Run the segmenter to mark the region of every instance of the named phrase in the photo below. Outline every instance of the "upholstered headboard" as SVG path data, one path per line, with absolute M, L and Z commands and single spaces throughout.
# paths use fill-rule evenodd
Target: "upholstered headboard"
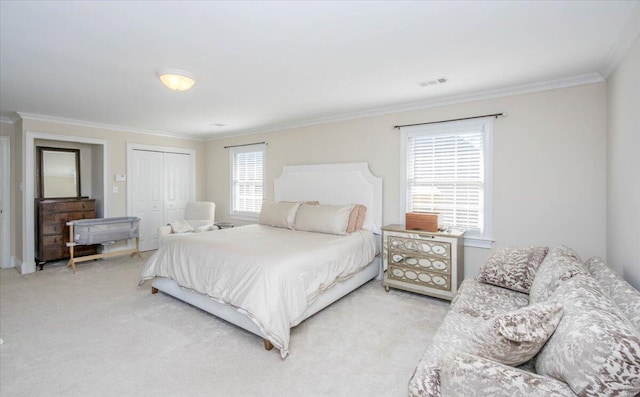
M 324 164 L 285 166 L 280 176 L 274 180 L 274 201 L 318 201 L 322 204 L 343 205 L 352 203 L 364 205 L 368 208 L 363 228 L 371 230 L 375 233 L 379 233 L 382 225 L 382 179 L 371 174 L 367 163 L 340 163 L 336 164 Z

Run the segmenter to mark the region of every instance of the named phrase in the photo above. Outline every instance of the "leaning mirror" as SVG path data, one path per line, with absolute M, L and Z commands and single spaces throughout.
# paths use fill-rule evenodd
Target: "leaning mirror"
M 71 149 L 42 147 L 38 147 L 39 171 L 40 175 L 39 182 L 40 198 L 54 198 L 77 197 L 81 197 L 80 176 L 80 153 L 79 149 Z

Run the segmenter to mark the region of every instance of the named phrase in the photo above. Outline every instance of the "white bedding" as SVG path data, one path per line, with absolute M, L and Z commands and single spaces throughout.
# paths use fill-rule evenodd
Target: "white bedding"
M 344 236 L 297 231 L 260 225 L 250 225 L 198 234 L 174 240 L 161 247 L 146 263 L 141 273 L 142 281 L 158 276 L 171 278 L 179 285 L 206 295 L 219 302 L 228 304 L 249 317 L 280 352 L 283 358 L 288 354 L 290 329 L 302 321 L 307 306 L 315 300 L 321 292 L 337 282 L 348 278 L 368 265 L 374 258 L 377 252 L 374 236 L 369 230 L 363 230 Z

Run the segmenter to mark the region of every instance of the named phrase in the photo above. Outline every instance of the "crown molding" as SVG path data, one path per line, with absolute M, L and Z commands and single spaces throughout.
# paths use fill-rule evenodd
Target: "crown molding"
M 590 73 L 565 78 L 508 87 L 503 88 L 428 100 L 384 107 L 375 108 L 363 111 L 306 120 L 298 122 L 287 123 L 260 128 L 250 129 L 212 135 L 208 135 L 205 141 L 210 141 L 238 136 L 258 134 L 304 127 L 328 123 L 403 112 L 471 102 L 509 96 L 550 90 L 602 82 L 606 80 L 598 73 Z
M 43 115 L 34 114 L 22 112 L 16 112 L 20 119 L 27 120 L 39 121 L 66 124 L 92 128 L 107 129 L 117 131 L 140 134 L 176 138 L 200 141 L 204 141 L 204 137 L 197 137 L 193 135 L 148 130 L 116 125 L 79 120 Z
M 14 122 L 10 117 L 2 116 L 0 118 L 0 123 L 7 124 L 14 124 Z
M 620 64 L 636 40 L 640 40 L 640 1 L 634 8 L 630 14 L 626 24 L 622 28 L 615 43 L 611 47 L 608 53 L 602 63 L 600 70 L 605 79 L 608 79 Z
M 428 100 L 370 109 L 358 112 L 347 113 L 331 116 L 275 125 L 201 136 L 147 130 L 108 124 L 20 112 L 16 112 L 9 118 L 1 118 L 2 123 L 5 119 L 13 120 L 12 124 L 21 119 L 58 123 L 94 128 L 106 129 L 125 132 L 200 141 L 211 141 L 233 137 L 272 132 L 342 121 L 430 108 L 529 93 L 564 88 L 581 85 L 603 82 L 604 78 L 598 72 L 570 77 L 503 88 Z

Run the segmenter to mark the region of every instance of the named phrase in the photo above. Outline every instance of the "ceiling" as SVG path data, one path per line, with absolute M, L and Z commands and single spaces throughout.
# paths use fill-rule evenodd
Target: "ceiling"
M 4 120 L 20 113 L 200 139 L 276 129 L 411 108 L 488 93 L 504 92 L 517 87 L 538 87 L 605 78 L 639 32 L 640 1 L 463 1 L 243 2 L 49 1 L 0 1 L 0 115 Z M 175 92 L 164 87 L 155 75 L 158 68 L 182 69 L 196 75 L 196 85 L 187 92 Z M 447 83 L 423 87 L 421 83 L 444 77 Z

